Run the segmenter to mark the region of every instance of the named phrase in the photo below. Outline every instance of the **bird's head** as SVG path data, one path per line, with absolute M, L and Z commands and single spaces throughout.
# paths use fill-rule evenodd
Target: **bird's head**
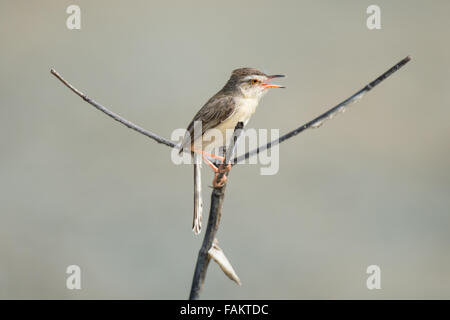
M 233 71 L 231 76 L 226 86 L 231 89 L 242 95 L 246 98 L 257 99 L 259 100 L 268 90 L 270 88 L 284 88 L 286 87 L 275 84 L 269 83 L 270 80 L 276 78 L 284 77 L 284 75 L 268 75 L 256 69 L 252 68 L 241 68 Z

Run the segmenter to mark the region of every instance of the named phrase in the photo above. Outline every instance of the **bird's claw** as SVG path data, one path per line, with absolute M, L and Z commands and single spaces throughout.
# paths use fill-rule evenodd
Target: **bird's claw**
M 218 182 L 217 180 L 219 173 L 216 173 L 213 180 L 213 187 L 216 188 L 220 188 L 224 186 L 227 180 L 227 176 L 225 175 L 223 175 L 221 179 Z
M 218 172 L 223 173 L 229 172 L 231 169 L 231 164 L 226 164 L 228 165 L 223 165 L 219 166 L 218 171 Z

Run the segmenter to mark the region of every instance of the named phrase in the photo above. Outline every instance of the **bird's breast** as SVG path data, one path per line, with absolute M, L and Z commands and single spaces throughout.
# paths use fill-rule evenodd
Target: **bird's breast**
M 245 126 L 250 119 L 252 115 L 256 110 L 258 103 L 259 102 L 255 99 L 236 98 L 235 103 L 235 109 L 229 118 L 220 123 L 216 128 L 220 130 L 224 133 L 224 137 L 227 129 L 234 129 L 238 122 L 243 122 Z
M 236 98 L 235 103 L 235 109 L 229 117 L 217 125 L 213 130 L 219 130 L 222 136 L 222 139 L 214 140 L 212 141 L 208 139 L 202 141 L 202 149 L 205 150 L 208 148 L 210 153 L 218 153 L 211 150 L 214 148 L 229 144 L 227 130 L 233 130 L 236 126 L 238 122 L 243 122 L 245 126 L 250 119 L 252 115 L 256 110 L 259 101 L 256 99 Z M 208 137 L 210 134 L 209 129 L 204 135 Z M 232 134 L 232 131 L 229 133 Z

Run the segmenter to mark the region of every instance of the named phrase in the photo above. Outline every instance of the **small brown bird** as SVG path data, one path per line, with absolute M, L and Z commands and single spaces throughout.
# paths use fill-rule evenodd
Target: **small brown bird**
M 189 148 L 194 157 L 194 205 L 193 230 L 195 234 L 199 234 L 201 230 L 202 204 L 201 193 L 201 181 L 200 168 L 201 164 L 200 155 L 207 164 L 217 173 L 219 169 L 208 159 L 208 157 L 218 159 L 224 161 L 223 157 L 203 151 L 208 147 L 208 150 L 228 144 L 229 141 L 225 141 L 218 139 L 202 139 L 213 129 L 219 130 L 223 138 L 227 137 L 226 130 L 233 130 L 238 122 L 242 122 L 245 126 L 256 109 L 261 98 L 267 91 L 268 88 L 285 88 L 279 85 L 268 83 L 268 81 L 274 78 L 284 77 L 284 75 L 268 75 L 254 68 L 241 68 L 233 71 L 229 80 L 221 90 L 208 100 L 206 104 L 199 110 L 188 126 L 186 134 L 180 146 L 180 153 Z M 222 180 L 216 184 L 216 179 L 213 180 L 213 186 L 222 186 L 227 176 L 224 175 Z M 224 170 L 230 170 L 229 166 Z

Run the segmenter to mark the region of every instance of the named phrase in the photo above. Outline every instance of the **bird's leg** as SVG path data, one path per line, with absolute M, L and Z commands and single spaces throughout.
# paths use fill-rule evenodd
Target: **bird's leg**
M 223 173 L 229 172 L 231 169 L 231 165 L 230 163 L 226 165 L 224 163 L 225 159 L 224 157 L 209 153 L 205 152 L 202 150 L 192 149 L 193 152 L 199 153 L 201 154 L 203 159 L 211 168 L 215 173 L 215 175 L 213 181 L 213 187 L 222 187 L 225 183 L 227 179 L 227 176 Z M 210 161 L 207 157 L 209 157 L 220 160 L 222 163 L 218 168 L 214 163 Z M 217 180 L 219 173 L 222 174 L 220 181 L 217 181 Z
M 225 173 L 229 172 L 231 169 L 231 165 L 230 163 L 226 164 L 228 165 L 222 164 L 218 167 L 218 171 L 215 174 L 213 181 L 213 187 L 223 187 L 223 186 L 227 180 L 227 176 Z M 221 174 L 221 178 L 218 182 L 218 177 L 220 173 Z
M 202 155 L 203 160 L 207 163 L 216 174 L 219 172 L 219 168 L 212 162 L 203 154 Z
M 215 173 L 215 175 L 212 183 L 214 188 L 223 186 L 227 179 L 226 175 L 223 175 L 220 181 L 217 181 L 217 178 L 221 170 L 223 170 L 224 169 L 220 169 L 213 163 L 204 155 L 202 155 L 203 160 L 210 166 Z M 223 165 L 219 166 L 222 167 L 222 166 Z
M 206 152 L 202 150 L 192 149 L 191 149 L 193 152 L 200 153 L 202 156 L 204 160 L 206 155 L 207 156 L 211 158 L 220 160 L 223 163 L 225 159 L 224 157 L 209 153 Z

